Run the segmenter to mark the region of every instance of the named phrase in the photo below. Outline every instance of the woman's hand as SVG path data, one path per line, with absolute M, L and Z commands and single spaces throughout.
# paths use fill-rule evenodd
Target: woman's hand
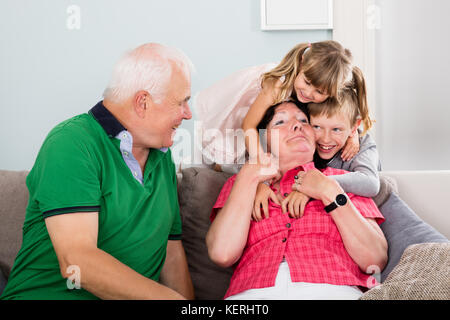
M 288 212 L 290 217 L 293 218 L 300 218 L 302 217 L 304 213 L 305 207 L 310 198 L 306 195 L 300 192 L 296 191 L 292 191 L 282 202 L 281 206 L 282 206 L 283 213 L 284 213 Z
M 272 189 L 264 183 L 259 183 L 256 193 L 252 215 L 253 219 L 258 222 L 265 218 L 269 218 L 269 212 L 268 207 L 269 197 L 276 204 L 280 205 L 276 195 Z M 262 208 L 262 213 L 260 212 Z
M 271 182 L 279 180 L 281 176 L 279 168 L 279 159 L 270 154 L 261 154 L 258 159 L 252 158 L 244 165 L 238 174 L 238 177 L 246 175 L 246 179 L 251 179 L 255 180 L 260 183 L 266 181 Z
M 360 147 L 359 140 L 359 134 L 356 130 L 356 133 L 348 137 L 347 141 L 342 150 L 341 157 L 344 161 L 348 161 L 352 159 L 359 151 Z
M 298 191 L 314 199 L 320 200 L 326 205 L 330 198 L 333 199 L 329 202 L 332 202 L 337 194 L 344 192 L 338 183 L 334 180 L 324 175 L 323 173 L 316 169 L 312 169 L 307 172 L 302 171 L 298 173 L 295 182 L 292 186 L 292 190 Z

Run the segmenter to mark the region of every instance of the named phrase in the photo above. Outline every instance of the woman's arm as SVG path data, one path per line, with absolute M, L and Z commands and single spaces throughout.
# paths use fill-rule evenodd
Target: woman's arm
M 279 176 L 278 168 L 276 166 L 276 161 L 271 160 L 270 162 L 264 165 L 246 163 L 237 175 L 233 186 L 223 208 L 219 211 L 210 227 L 206 236 L 206 242 L 209 255 L 212 261 L 221 266 L 226 267 L 230 266 L 239 260 L 246 245 L 256 191 L 258 183 Z
M 381 271 L 387 263 L 387 251 L 388 245 L 382 231 L 374 219 L 363 217 L 350 199 L 346 205 L 338 207 L 330 213 L 339 231 L 345 247 L 347 251 L 352 258 L 358 265 L 362 271 L 367 272 L 371 266 L 377 266 Z M 340 185 L 317 170 L 311 170 L 304 175 L 301 184 L 298 189 L 312 198 L 319 199 L 326 206 L 333 202 L 337 195 L 344 192 Z
M 374 219 L 363 217 L 350 199 L 347 204 L 334 210 L 330 214 L 338 229 L 346 249 L 349 254 L 358 265 L 362 271 L 367 273 L 371 270 L 375 270 L 374 266 L 378 267 L 378 270 L 383 270 L 387 262 L 388 257 L 387 253 L 388 247 L 387 242 L 382 231 Z M 327 205 L 333 202 L 338 193 L 335 194 L 333 200 L 331 194 L 324 195 L 323 204 Z
M 237 175 L 236 179 L 229 196 L 223 208 L 218 212 L 207 233 L 206 240 L 209 255 L 212 261 L 223 267 L 228 267 L 234 264 L 240 257 L 246 244 L 256 190 L 259 180 L 256 174 L 250 169 L 247 163 Z

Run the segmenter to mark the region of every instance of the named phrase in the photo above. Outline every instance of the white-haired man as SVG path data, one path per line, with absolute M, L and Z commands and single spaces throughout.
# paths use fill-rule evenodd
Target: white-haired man
M 177 197 L 175 168 L 170 151 L 176 129 L 184 119 L 192 118 L 189 107 L 191 62 L 179 50 L 153 43 L 143 45 L 124 55 L 115 67 L 111 80 L 104 93 L 104 99 L 86 113 L 62 122 L 49 133 L 27 178 L 30 197 L 24 226 L 23 245 L 17 257 L 2 299 L 181 299 L 194 297 L 192 282 L 188 270 L 185 253 L 181 243 L 181 222 Z

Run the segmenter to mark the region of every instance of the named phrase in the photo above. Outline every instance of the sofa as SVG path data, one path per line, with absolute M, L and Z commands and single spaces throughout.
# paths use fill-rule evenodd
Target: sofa
M 385 269 L 377 275 L 382 284 L 364 293 L 362 299 L 450 299 L 450 214 L 445 201 L 450 198 L 450 171 L 418 171 L 400 172 L 382 172 L 381 177 L 381 191 L 374 199 L 387 221 L 381 225 L 389 244 L 389 260 Z M 205 236 L 210 224 L 209 217 L 213 205 L 224 183 L 232 175 L 222 172 L 217 172 L 209 168 L 189 167 L 178 172 L 178 189 L 180 208 L 183 225 L 183 242 L 197 299 L 221 299 L 224 295 L 233 271 L 232 268 L 222 268 L 216 265 L 209 259 L 205 242 Z M 21 246 L 22 236 L 22 229 L 28 198 L 28 192 L 25 182 L 28 171 L 16 171 L 0 170 L 0 295 L 5 286 L 16 255 Z

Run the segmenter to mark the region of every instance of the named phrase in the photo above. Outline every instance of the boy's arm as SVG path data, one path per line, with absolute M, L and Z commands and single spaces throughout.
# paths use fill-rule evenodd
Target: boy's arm
M 345 174 L 329 176 L 338 182 L 345 192 L 347 192 L 366 197 L 373 197 L 377 195 L 380 188 L 380 184 L 378 171 L 379 157 L 376 147 L 374 146 L 357 155 L 352 161 L 350 168 L 350 172 Z

